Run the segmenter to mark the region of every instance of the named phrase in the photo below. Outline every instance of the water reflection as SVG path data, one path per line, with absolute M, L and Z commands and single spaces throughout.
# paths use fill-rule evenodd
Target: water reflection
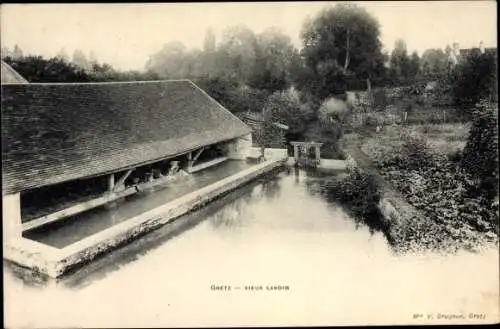
M 498 267 L 498 253 L 493 252 L 483 256 L 462 255 L 445 259 L 432 256 L 394 256 L 383 234 L 370 229 L 354 219 L 334 201 L 325 198 L 316 191 L 323 181 L 323 177 L 293 170 L 278 175 L 272 179 L 268 177 L 255 181 L 183 217 L 75 271 L 61 280 L 32 288 L 22 282 L 23 277 L 4 264 L 7 312 L 11 316 L 6 323 L 14 327 L 35 326 L 121 327 L 180 326 L 305 324 L 324 325 L 349 322 L 353 324 L 384 323 L 383 319 L 392 323 L 408 322 L 408 315 L 416 311 L 469 309 L 480 311 L 488 301 L 498 301 L 498 294 L 490 294 L 498 288 L 498 277 L 493 270 Z M 288 284 L 293 288 L 288 294 L 249 294 L 234 292 L 227 294 L 214 293 L 208 288 L 213 284 L 265 284 L 269 283 Z M 256 321 L 256 314 L 268 314 L 264 322 Z M 306 309 L 307 316 L 290 310 Z M 38 305 L 58 305 L 43 310 Z

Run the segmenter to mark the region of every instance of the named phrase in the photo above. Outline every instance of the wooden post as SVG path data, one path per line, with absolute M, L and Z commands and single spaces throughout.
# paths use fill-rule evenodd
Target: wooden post
M 129 176 L 132 173 L 133 169 L 131 169 L 124 173 L 124 174 L 117 182 L 113 184 L 113 191 L 117 191 L 122 190 L 124 189 L 124 185 L 125 181 Z M 114 181 L 114 178 L 113 179 Z
M 320 162 L 320 149 L 319 145 L 316 144 L 315 147 L 315 157 L 318 163 Z
M 20 193 L 16 193 L 2 196 L 2 224 L 3 238 L 4 242 L 18 238 L 22 237 L 21 207 L 20 202 Z
M 188 156 L 188 161 L 187 172 L 190 173 L 191 173 L 191 170 L 194 162 L 192 158 L 192 152 L 190 152 L 186 155 Z
M 108 177 L 108 192 L 113 192 L 115 185 L 114 174 L 110 174 Z
M 294 159 L 296 164 L 298 161 L 298 155 L 299 157 L 298 150 L 298 146 L 297 144 L 293 144 L 294 148 Z

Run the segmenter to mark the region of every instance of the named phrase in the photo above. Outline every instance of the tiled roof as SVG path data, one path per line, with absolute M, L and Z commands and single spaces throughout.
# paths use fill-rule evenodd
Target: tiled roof
M 263 122 L 263 118 L 261 113 L 259 112 L 245 112 L 237 115 L 241 120 L 254 129 L 258 129 L 256 128 Z M 287 130 L 290 128 L 286 125 L 278 122 L 274 122 L 273 125 L 283 130 Z
M 3 61 L 1 61 L 1 84 L 25 84 L 29 82 L 25 79 L 16 71 L 9 65 Z
M 100 174 L 110 173 L 132 166 L 179 154 L 207 145 L 241 136 L 250 133 L 251 129 L 190 81 L 186 80 L 165 81 L 110 83 L 48 84 L 2 85 L 2 157 L 3 173 L 2 190 L 4 194 Z

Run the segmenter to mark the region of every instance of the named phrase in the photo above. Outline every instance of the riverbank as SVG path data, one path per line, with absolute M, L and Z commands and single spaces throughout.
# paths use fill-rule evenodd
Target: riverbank
M 6 317 L 5 326 L 9 328 L 44 327 L 181 327 L 254 325 L 259 326 L 300 326 L 305 324 L 323 326 L 334 324 L 362 325 L 368 323 L 382 325 L 429 323 L 430 319 L 412 317 L 416 314 L 459 314 L 466 311 L 486 314 L 484 319 L 433 319 L 434 324 L 473 323 L 492 323 L 498 321 L 498 250 L 492 249 L 481 254 L 462 253 L 444 256 L 427 253 L 423 255 L 394 255 L 383 234 L 369 231 L 363 223 L 357 224 L 337 202 L 329 202 L 309 188 L 308 182 L 322 182 L 321 178 L 299 169 L 297 174 L 294 170 L 267 178 L 259 178 L 177 221 L 165 225 L 145 236 L 107 254 L 56 282 L 31 288 L 4 268 Z M 264 288 L 273 285 L 289 286 L 289 291 L 271 291 Z M 211 290 L 212 285 L 232 287 L 228 291 Z M 264 290 L 245 290 L 244 286 L 263 286 Z M 56 303 L 58 307 L 39 307 Z
M 456 134 L 450 133 L 450 125 L 435 127 L 424 126 L 410 127 L 388 127 L 376 134 L 367 133 L 347 136 L 344 140 L 344 145 L 353 158 L 361 162 L 361 167 L 375 173 L 383 183 L 383 197 L 379 206 L 391 225 L 392 237 L 397 237 L 396 244 L 404 250 L 419 252 L 425 250 L 433 250 L 443 252 L 454 252 L 464 249 L 478 252 L 489 245 L 498 245 L 498 227 L 493 224 L 498 222 L 498 212 L 480 207 L 478 201 L 464 199 L 467 182 L 450 159 L 457 149 L 448 150 L 448 155 L 439 156 L 441 144 L 432 142 L 441 139 L 453 139 L 463 145 L 466 134 L 466 126 Z M 431 141 L 430 145 L 423 145 L 417 137 L 395 138 L 397 129 L 404 132 L 411 128 L 417 135 L 421 130 L 429 132 Z M 406 154 L 411 151 L 403 147 L 421 147 L 421 154 Z M 413 171 L 400 165 L 411 161 L 414 156 L 415 165 Z M 440 165 L 436 167 L 433 162 L 439 158 Z M 444 138 L 438 136 L 438 131 L 443 131 Z M 402 162 L 396 162 L 400 157 Z

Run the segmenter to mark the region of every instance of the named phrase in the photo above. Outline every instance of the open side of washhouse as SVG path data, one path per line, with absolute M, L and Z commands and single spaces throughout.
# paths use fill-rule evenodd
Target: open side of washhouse
M 230 159 L 245 159 L 251 147 L 251 129 L 189 80 L 101 83 L 42 83 L 2 85 L 2 189 L 4 241 L 21 237 L 22 233 L 111 202 L 158 184 L 174 179 L 180 175 L 188 175 Z

